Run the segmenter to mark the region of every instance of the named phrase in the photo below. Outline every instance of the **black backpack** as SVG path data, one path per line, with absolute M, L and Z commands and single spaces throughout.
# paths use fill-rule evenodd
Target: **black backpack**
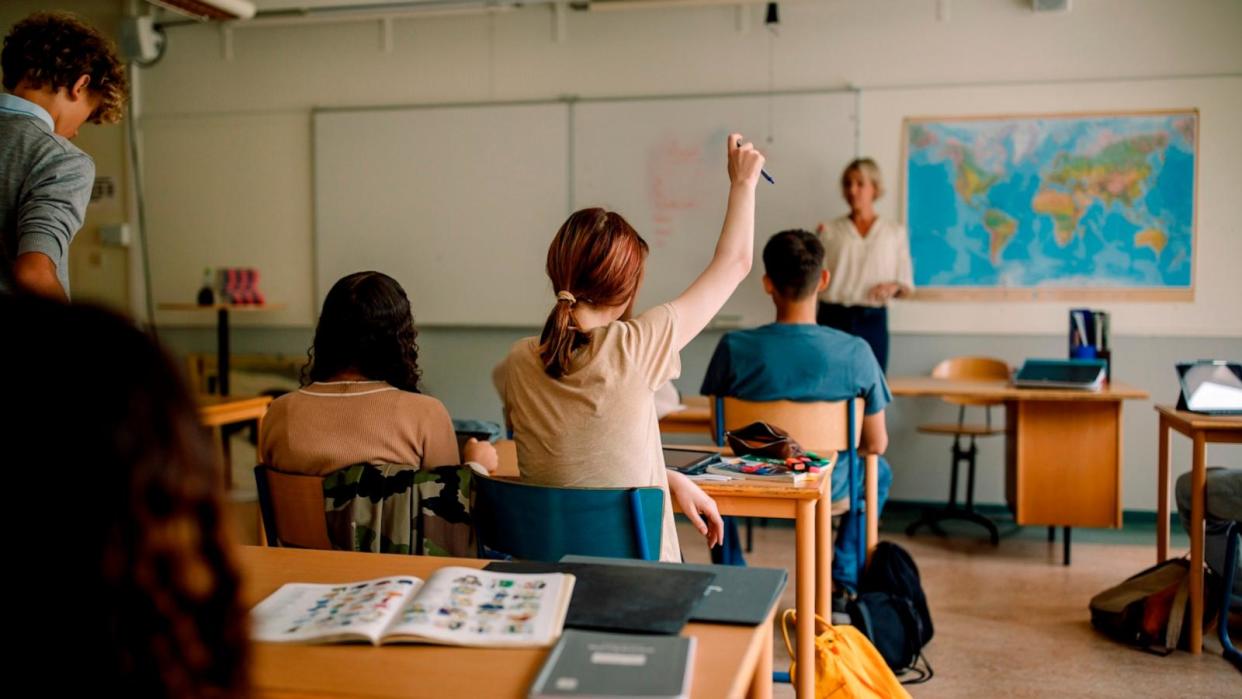
M 921 650 L 932 638 L 934 630 L 917 567 L 908 553 L 898 545 L 888 542 L 880 542 L 875 549 L 860 584 L 860 595 L 847 604 L 846 610 L 853 625 L 868 637 L 892 670 L 899 676 L 914 673 L 909 679 L 903 679 L 903 683 L 910 684 L 924 682 L 933 676 L 932 668 L 922 656 Z M 922 657 L 922 667 L 917 666 Z

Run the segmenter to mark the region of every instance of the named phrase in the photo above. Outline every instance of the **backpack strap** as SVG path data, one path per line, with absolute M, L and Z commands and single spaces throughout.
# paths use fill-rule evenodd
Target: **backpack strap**
M 1166 655 L 1174 651 L 1178 647 L 1186 612 L 1188 601 L 1190 575 L 1189 569 L 1179 585 L 1173 601 L 1166 629 L 1165 641 L 1163 650 Z

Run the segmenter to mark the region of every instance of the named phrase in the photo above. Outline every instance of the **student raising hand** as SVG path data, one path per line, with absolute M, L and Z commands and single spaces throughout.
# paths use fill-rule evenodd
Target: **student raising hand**
M 757 183 L 765 160 L 764 156 L 749 142 L 743 142 L 741 134 L 734 133 L 729 135 L 729 140 L 727 144 L 729 177 L 732 185 L 745 185 L 753 190 Z
M 764 156 L 738 133 L 730 133 L 727 142 L 729 189 L 724 220 L 712 259 L 706 268 L 672 304 L 679 320 L 674 339 L 675 349 L 682 349 L 708 324 L 750 272 L 753 261 L 755 208 L 755 188 L 764 163 Z

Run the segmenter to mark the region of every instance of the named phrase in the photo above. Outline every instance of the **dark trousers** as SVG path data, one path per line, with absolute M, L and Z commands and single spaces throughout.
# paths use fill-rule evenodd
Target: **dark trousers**
M 822 325 L 836 329 L 862 338 L 871 348 L 882 370 L 886 373 L 889 350 L 889 337 L 887 327 L 887 309 L 883 307 L 849 306 L 820 302 L 817 311 L 817 322 Z

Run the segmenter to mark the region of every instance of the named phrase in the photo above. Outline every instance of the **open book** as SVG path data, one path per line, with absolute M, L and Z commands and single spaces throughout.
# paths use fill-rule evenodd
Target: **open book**
M 251 610 L 251 637 L 258 641 L 319 643 L 361 641 L 376 644 L 403 642 L 499 647 L 536 647 L 550 645 L 560 636 L 574 585 L 574 576 L 560 573 L 538 574 L 496 573 L 473 568 L 444 567 L 424 581 L 414 576 L 398 576 L 341 584 L 286 583 Z

